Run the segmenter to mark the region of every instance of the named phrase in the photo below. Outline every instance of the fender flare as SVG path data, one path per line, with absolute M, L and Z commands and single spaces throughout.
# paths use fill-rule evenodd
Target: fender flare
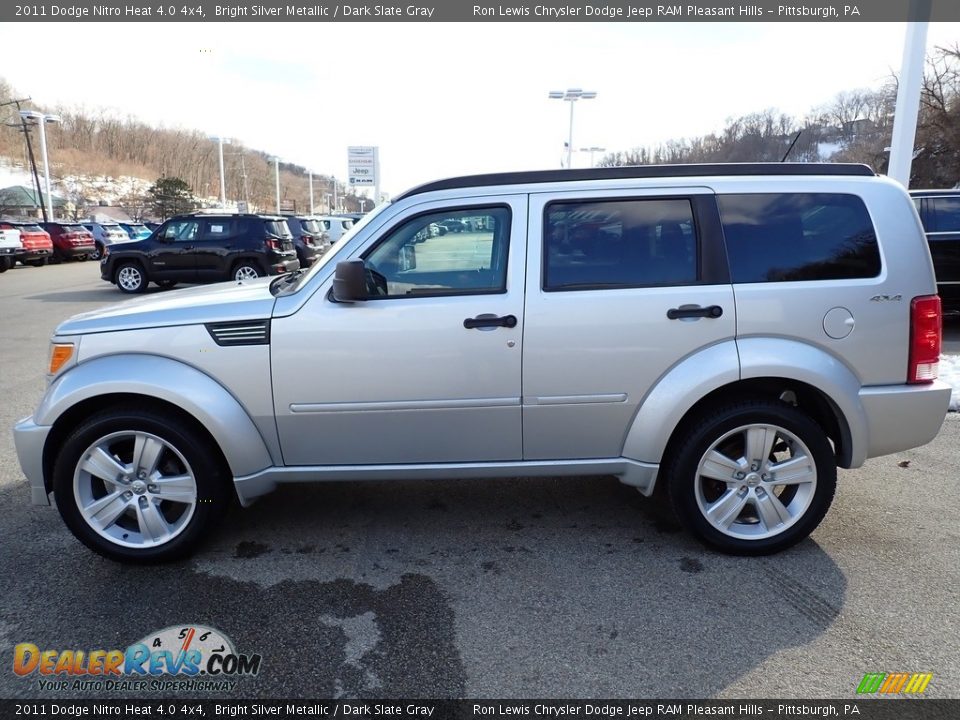
M 662 376 L 642 401 L 627 433 L 622 453 L 624 457 L 646 463 L 660 463 L 670 437 L 686 413 L 711 392 L 741 380 L 770 378 L 800 381 L 817 389 L 829 397 L 844 437 L 845 456 L 841 460 L 842 467 L 859 467 L 866 459 L 868 444 L 867 418 L 859 397 L 860 381 L 850 368 L 825 351 L 808 344 L 780 338 L 747 338 L 719 343 L 687 357 Z
M 641 401 L 626 436 L 622 453 L 624 457 L 646 463 L 659 463 L 670 438 L 683 417 L 696 403 L 711 392 L 740 379 L 739 362 L 736 344 L 732 339 L 711 346 L 685 358 L 668 370 L 656 383 Z
M 68 410 L 81 402 L 105 395 L 128 394 L 152 397 L 165 401 L 182 409 L 203 425 L 218 444 L 234 477 L 255 473 L 273 465 L 266 442 L 240 402 L 212 377 L 187 364 L 163 357 L 141 354 L 120 354 L 99 357 L 76 365 L 54 381 L 34 415 L 36 425 L 51 426 Z

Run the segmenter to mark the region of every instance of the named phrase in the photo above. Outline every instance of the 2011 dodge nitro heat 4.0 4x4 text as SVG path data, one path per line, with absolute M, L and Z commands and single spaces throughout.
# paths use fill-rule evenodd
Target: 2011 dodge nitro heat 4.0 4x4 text
M 634 167 L 500 174 L 448 179 L 413 189 L 368 215 L 308 270 L 168 293 L 76 316 L 57 327 L 52 341 L 48 388 L 35 413 L 14 428 L 18 455 L 35 503 L 48 505 L 51 492 L 68 528 L 91 549 L 118 560 L 154 561 L 190 552 L 233 498 L 247 505 L 280 484 L 322 480 L 612 475 L 648 495 L 662 485 L 682 523 L 701 540 L 728 553 L 759 554 L 782 550 L 813 532 L 833 501 L 838 467 L 854 469 L 873 457 L 923 445 L 937 435 L 947 409 L 951 388 L 937 380 L 942 321 L 931 259 L 915 205 L 901 187 L 860 165 L 750 164 Z

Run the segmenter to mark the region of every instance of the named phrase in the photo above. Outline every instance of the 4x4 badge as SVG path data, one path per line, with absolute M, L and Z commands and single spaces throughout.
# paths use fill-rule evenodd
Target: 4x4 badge
M 876 295 L 870 298 L 871 302 L 879 302 L 892 301 L 899 302 L 903 299 L 901 294 L 897 294 L 895 295 Z

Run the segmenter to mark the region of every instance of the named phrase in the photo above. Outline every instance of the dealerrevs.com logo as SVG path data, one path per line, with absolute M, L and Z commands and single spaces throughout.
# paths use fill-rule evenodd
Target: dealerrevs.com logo
M 36 677 L 40 690 L 89 691 L 233 691 L 239 678 L 257 676 L 263 657 L 259 654 L 242 654 L 237 652 L 232 641 L 217 629 L 199 625 L 181 625 L 169 627 L 149 635 L 124 649 L 42 649 L 37 645 L 29 642 L 17 644 L 14 649 L 13 672 L 23 678 Z

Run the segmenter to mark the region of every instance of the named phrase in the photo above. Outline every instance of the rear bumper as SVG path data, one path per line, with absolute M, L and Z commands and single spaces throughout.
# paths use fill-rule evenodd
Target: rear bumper
M 294 271 L 300 269 L 300 261 L 293 252 L 293 257 L 268 257 L 269 264 L 267 269 L 268 275 L 278 275 Z
M 27 261 L 51 257 L 53 252 L 52 248 L 48 249 L 25 248 L 17 251 L 15 254 L 18 261 Z
M 925 445 L 936 437 L 947 413 L 951 392 L 950 386 L 939 380 L 929 384 L 868 387 L 861 389 L 859 396 L 867 418 L 868 457 L 880 456 Z
M 87 255 L 94 252 L 96 248 L 94 244 L 90 244 L 89 246 L 79 246 L 57 247 L 56 250 L 60 256 L 68 258 L 73 258 Z
M 48 435 L 51 428 L 47 426 L 39 426 L 34 423 L 32 416 L 20 420 L 15 426 L 13 432 L 16 451 L 21 468 L 28 481 L 30 488 L 32 505 L 50 505 L 43 474 L 43 450 Z

